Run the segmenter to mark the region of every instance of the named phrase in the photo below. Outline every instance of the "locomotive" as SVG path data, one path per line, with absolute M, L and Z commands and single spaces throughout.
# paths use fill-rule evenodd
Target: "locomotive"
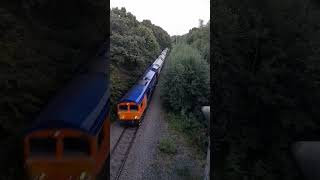
M 117 113 L 119 121 L 123 124 L 128 123 L 140 126 L 142 118 L 145 111 L 151 98 L 152 93 L 158 80 L 160 73 L 164 63 L 165 58 L 169 49 L 165 48 L 159 56 L 154 62 L 146 71 L 136 84 L 122 97 L 120 101 L 117 105 Z
M 109 157 L 110 141 L 109 133 L 110 121 L 109 116 L 110 104 L 109 100 L 110 94 L 107 73 L 107 63 L 104 57 L 92 66 L 89 72 L 83 73 L 74 79 L 61 91 L 52 99 L 40 114 L 32 125 L 26 132 L 24 139 L 24 162 L 27 174 L 30 179 L 41 180 L 54 180 L 75 179 L 79 180 L 91 179 L 95 179 L 104 166 L 106 161 Z

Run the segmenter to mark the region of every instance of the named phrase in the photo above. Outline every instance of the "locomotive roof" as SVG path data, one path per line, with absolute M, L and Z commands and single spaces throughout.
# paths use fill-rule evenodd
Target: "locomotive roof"
M 42 129 L 70 128 L 94 135 L 98 133 L 109 110 L 109 86 L 105 74 L 100 72 L 90 73 L 81 75 L 73 80 L 54 98 L 40 114 L 33 125 L 28 131 L 34 131 Z
M 147 86 L 141 84 L 138 84 L 134 85 L 120 101 L 121 102 L 133 102 L 137 104 L 140 104 L 141 100 L 142 101 L 144 93 L 146 90 L 146 88 Z
M 120 101 L 121 102 L 133 102 L 137 104 L 140 104 L 143 99 L 145 92 L 150 83 L 152 78 L 155 76 L 155 72 L 150 68 L 148 68 L 147 72 L 146 72 L 142 78 L 142 79 L 139 80 L 137 84 L 132 87 L 127 93 Z

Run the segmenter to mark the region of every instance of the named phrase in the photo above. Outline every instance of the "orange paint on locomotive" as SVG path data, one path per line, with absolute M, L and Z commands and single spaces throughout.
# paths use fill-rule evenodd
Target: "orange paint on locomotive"
M 24 152 L 25 164 L 28 175 L 33 179 L 42 177 L 43 180 L 49 180 L 80 179 L 81 176 L 87 178 L 95 179 L 95 177 L 100 171 L 109 155 L 110 144 L 109 137 L 110 120 L 108 116 L 104 122 L 101 131 L 103 139 L 99 146 L 98 142 L 99 134 L 96 136 L 92 136 L 76 130 L 68 129 L 62 129 L 54 130 L 50 129 L 37 131 L 31 133 L 24 138 Z M 33 139 L 51 139 L 55 141 L 55 148 L 52 154 L 44 154 L 32 155 L 30 152 L 31 148 L 30 141 Z M 88 144 L 88 155 L 78 154 L 69 154 L 64 151 L 64 140 L 67 138 L 75 138 L 85 140 Z
M 144 97 L 141 103 L 142 104 L 137 104 L 133 102 L 123 102 L 118 104 L 117 107 L 118 116 L 119 120 L 124 121 L 139 121 L 145 110 L 147 106 L 147 97 L 145 94 Z M 137 109 L 138 110 L 133 110 L 132 107 L 135 107 L 136 105 Z M 120 106 L 127 107 L 127 109 L 120 108 L 122 107 Z

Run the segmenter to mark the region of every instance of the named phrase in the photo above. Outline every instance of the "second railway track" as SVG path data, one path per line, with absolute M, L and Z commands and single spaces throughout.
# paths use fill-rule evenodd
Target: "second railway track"
M 110 179 L 113 180 L 118 180 L 120 177 L 124 166 L 133 143 L 138 130 L 138 127 L 126 127 L 128 128 L 124 128 L 119 138 L 113 148 L 111 152 L 110 163 Z

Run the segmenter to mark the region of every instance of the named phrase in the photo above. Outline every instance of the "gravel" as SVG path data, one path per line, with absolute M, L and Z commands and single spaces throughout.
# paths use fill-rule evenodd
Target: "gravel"
M 132 147 L 125 165 L 123 169 L 123 172 L 120 179 L 146 179 L 143 177 L 145 173 L 147 168 L 153 163 L 153 160 L 157 152 L 157 146 L 160 139 L 163 135 L 164 127 L 165 123 L 163 118 L 163 114 L 161 108 L 159 90 L 157 87 L 150 102 L 148 109 L 146 113 L 139 129 L 137 133 L 136 138 Z

